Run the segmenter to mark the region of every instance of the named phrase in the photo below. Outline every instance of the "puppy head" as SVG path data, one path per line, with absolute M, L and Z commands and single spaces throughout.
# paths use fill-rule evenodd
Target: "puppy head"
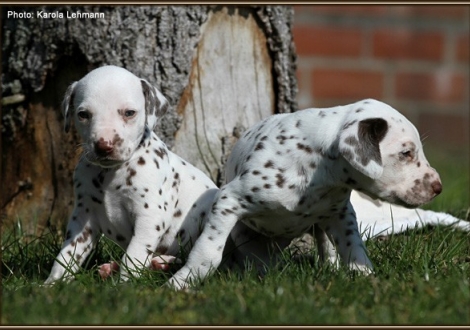
M 90 162 L 103 167 L 112 167 L 120 164 L 130 159 L 133 153 L 140 143 L 146 130 L 154 130 L 159 115 L 162 115 L 168 106 L 168 103 L 161 93 L 146 81 L 137 77 L 125 69 L 114 66 L 104 66 L 92 71 L 79 81 L 70 85 L 65 94 L 62 106 L 62 110 L 65 118 L 65 131 L 69 131 L 72 118 L 84 143 L 85 155 Z
M 373 100 L 365 100 L 351 105 L 350 111 L 342 128 L 339 139 L 339 152 L 351 166 L 363 176 L 359 187 L 352 187 L 358 188 L 370 196 L 407 207 L 416 207 L 428 202 L 442 191 L 441 181 L 438 174 L 429 164 L 424 154 L 417 129 L 401 114 L 391 107 L 381 102 Z

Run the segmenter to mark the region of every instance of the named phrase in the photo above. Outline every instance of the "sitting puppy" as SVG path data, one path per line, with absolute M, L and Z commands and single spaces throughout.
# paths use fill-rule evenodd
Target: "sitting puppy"
M 186 264 L 169 280 L 169 285 L 178 288 L 188 287 L 193 279 L 205 277 L 220 264 L 227 239 L 238 247 L 236 259 L 241 260 L 245 257 L 258 264 L 269 263 L 291 240 L 316 227 L 316 239 L 323 245 L 333 242 L 341 260 L 349 267 L 367 273 L 373 269 L 358 229 L 355 213 L 350 201 L 352 188 L 371 197 L 410 208 L 416 207 L 429 201 L 441 192 L 442 186 L 438 175 L 426 160 L 416 128 L 402 115 L 391 107 L 379 101 L 368 99 L 350 105 L 321 109 L 309 109 L 288 114 L 273 115 L 246 131 L 234 147 L 227 163 L 226 172 L 227 184 L 218 191 L 202 232 L 191 251 Z
M 158 117 L 163 114 L 169 103 L 160 92 L 146 81 L 137 77 L 125 69 L 113 66 L 105 66 L 94 70 L 68 88 L 63 103 L 63 110 L 65 118 L 65 131 L 69 130 L 72 118 L 83 141 L 84 152 L 74 172 L 75 205 L 67 227 L 66 239 L 45 283 L 49 284 L 63 278 L 69 280 L 87 256 L 102 233 L 122 247 L 126 252 L 122 259 L 121 278 L 125 280 L 132 274 L 138 277 L 137 268 L 150 266 L 166 269 L 165 262 L 171 262 L 180 251 L 179 240 L 189 241 L 198 236 L 205 210 L 210 209 L 216 189 L 215 184 L 203 173 L 168 150 L 166 146 L 153 132 Z M 106 277 L 119 268 L 113 263 L 103 265 L 100 270 L 101 276 Z

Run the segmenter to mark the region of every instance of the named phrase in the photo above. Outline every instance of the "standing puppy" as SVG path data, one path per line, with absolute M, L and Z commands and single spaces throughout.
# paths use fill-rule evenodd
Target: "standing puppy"
M 382 200 L 407 207 L 416 207 L 429 201 L 442 191 L 439 175 L 429 165 L 424 155 L 417 130 L 405 117 L 391 107 L 381 102 L 369 99 L 349 105 L 323 109 L 309 109 L 289 114 L 274 115 L 262 121 L 244 133 L 235 146 L 229 158 L 226 170 L 227 183 L 217 194 L 203 231 L 193 248 L 186 264 L 170 280 L 169 284 L 177 288 L 187 287 L 193 279 L 205 276 L 219 265 L 227 238 L 231 237 L 238 249 L 239 255 L 267 262 L 293 239 L 310 230 L 314 224 L 334 243 L 342 261 L 351 268 L 368 273 L 373 268 L 358 230 L 355 213 L 350 201 L 350 196 L 352 189 Z M 320 233 L 317 237 L 321 244 L 327 244 Z
M 192 240 L 198 235 L 200 221 L 204 218 L 204 210 L 210 208 L 216 188 L 213 182 L 199 170 L 168 150 L 166 146 L 153 132 L 158 117 L 162 115 L 168 106 L 167 101 L 160 92 L 146 81 L 137 77 L 125 69 L 113 66 L 105 66 L 94 70 L 68 88 L 63 103 L 63 110 L 65 118 L 65 130 L 69 131 L 72 119 L 83 141 L 84 152 L 74 172 L 75 205 L 67 227 L 66 239 L 45 284 L 64 278 L 70 278 L 88 255 L 102 233 L 122 247 L 126 252 L 122 259 L 121 276 L 125 280 L 130 274 L 139 275 L 134 271 L 140 267 L 144 267 L 173 259 L 158 256 L 154 258 L 154 254 L 176 256 L 179 251 L 179 239 Z M 102 276 L 108 276 L 116 265 L 106 264 L 101 268 Z

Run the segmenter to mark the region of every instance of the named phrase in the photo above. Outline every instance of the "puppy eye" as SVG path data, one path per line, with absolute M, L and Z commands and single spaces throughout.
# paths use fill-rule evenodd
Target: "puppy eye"
M 80 121 L 86 121 L 90 119 L 91 118 L 91 114 L 87 111 L 82 110 L 77 113 L 77 116 Z
M 400 159 L 412 159 L 413 157 L 413 152 L 410 150 L 405 150 L 400 152 Z
M 130 118 L 135 116 L 136 112 L 135 110 L 125 110 L 124 115 L 126 118 Z

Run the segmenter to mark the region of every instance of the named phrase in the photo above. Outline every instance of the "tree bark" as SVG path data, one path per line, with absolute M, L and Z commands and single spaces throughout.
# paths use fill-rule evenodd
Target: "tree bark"
M 293 12 L 290 6 L 60 6 L 21 7 L 21 11 L 34 13 L 34 18 L 28 19 L 5 18 L 8 10 L 16 10 L 20 7 L 2 8 L 2 149 L 1 172 L 2 192 L 0 202 L 3 224 L 10 224 L 19 218 L 29 233 L 41 233 L 46 226 L 60 227 L 65 224 L 73 203 L 72 173 L 79 154 L 79 139 L 73 128 L 67 136 L 63 131 L 63 119 L 60 113 L 60 104 L 65 90 L 71 82 L 78 80 L 94 68 L 107 64 L 118 65 L 149 81 L 162 91 L 171 104 L 169 111 L 159 122 L 156 132 L 171 149 L 204 171 L 219 183 L 223 180 L 223 164 L 238 133 L 269 114 L 294 111 L 296 107 L 295 51 L 291 34 Z M 70 12 L 105 13 L 105 19 L 43 19 L 36 17 L 37 11 L 66 13 Z

